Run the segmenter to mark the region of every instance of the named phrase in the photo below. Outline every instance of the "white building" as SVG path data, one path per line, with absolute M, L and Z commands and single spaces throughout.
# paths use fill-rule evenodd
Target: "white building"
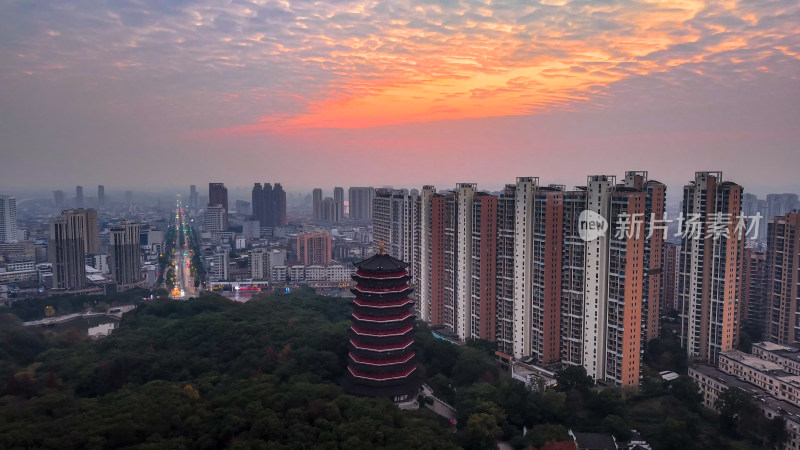
M 245 236 L 236 236 L 234 242 L 234 247 L 238 250 L 245 249 L 247 246 L 247 240 Z
M 305 267 L 305 281 L 327 281 L 327 275 L 326 266 L 318 265 L 311 265 Z
M 205 210 L 204 217 L 204 231 L 211 232 L 220 232 L 227 231 L 225 226 L 226 220 L 226 215 L 225 208 L 221 205 L 208 205 Z
M 206 256 L 205 260 L 206 270 L 209 281 L 227 281 L 228 277 L 228 270 L 229 256 L 228 252 L 223 251 L 221 252 L 216 252 L 209 256 Z
M 268 249 L 264 248 L 255 248 L 249 252 L 249 260 L 250 276 L 251 280 L 261 281 L 262 280 L 268 280 L 271 275 L 271 268 L 269 255 L 270 253 Z

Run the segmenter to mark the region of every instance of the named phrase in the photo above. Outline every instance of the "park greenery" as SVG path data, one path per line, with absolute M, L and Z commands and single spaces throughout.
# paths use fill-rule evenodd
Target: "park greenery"
M 0 307 L 0 314 L 13 314 L 23 321 L 33 321 L 45 318 L 48 305 L 52 307 L 56 315 L 64 315 L 82 312 L 89 310 L 97 310 L 98 305 L 118 306 L 141 303 L 145 297 L 150 297 L 152 291 L 142 288 L 136 288 L 108 296 L 63 294 L 44 297 L 34 297 L 15 301 L 8 307 Z
M 306 289 L 289 294 L 261 295 L 242 305 L 212 294 L 186 301 L 150 300 L 124 316 L 119 327 L 107 338 L 91 342 L 73 332 L 20 326 L 19 314 L 5 314 L 0 317 L 0 448 L 229 448 L 322 449 L 421 448 L 488 449 L 503 440 L 515 448 L 557 449 L 570 440 L 569 430 L 610 433 L 625 442 L 634 428 L 656 449 L 752 449 L 776 445 L 786 439 L 781 422 L 762 419 L 749 398 L 733 391 L 721 397 L 720 415 L 702 407 L 697 387 L 687 376 L 666 384 L 658 374 L 658 370 L 685 370 L 686 361 L 673 337 L 651 343 L 645 353 L 642 388 L 597 387 L 579 366 L 559 372 L 555 389 L 530 390 L 495 365 L 492 344 L 480 340 L 461 347 L 435 337 L 421 324 L 415 336 L 419 376 L 433 389 L 436 397 L 456 407 L 457 428 L 427 409 L 401 411 L 387 400 L 360 398 L 345 394 L 338 384 L 345 371 L 350 306 L 346 299 L 318 296 Z

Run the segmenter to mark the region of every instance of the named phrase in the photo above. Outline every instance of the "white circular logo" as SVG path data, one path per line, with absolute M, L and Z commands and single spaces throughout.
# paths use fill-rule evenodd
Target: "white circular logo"
M 608 229 L 608 221 L 599 214 L 590 210 L 585 210 L 580 214 L 578 224 L 580 237 L 585 241 L 592 241 L 605 234 Z

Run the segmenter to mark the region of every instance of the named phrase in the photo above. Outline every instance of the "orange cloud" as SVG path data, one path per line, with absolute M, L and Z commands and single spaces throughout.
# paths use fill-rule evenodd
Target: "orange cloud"
M 451 26 L 444 20 L 430 19 L 428 27 L 416 27 L 411 20 L 396 19 L 372 35 L 335 41 L 329 37 L 317 37 L 334 50 L 303 60 L 322 65 L 337 76 L 327 92 L 306 97 L 306 110 L 296 115 L 266 115 L 252 124 L 217 130 L 221 135 L 290 133 L 313 128 L 362 128 L 405 123 L 529 114 L 541 110 L 567 107 L 600 93 L 610 85 L 631 76 L 666 71 L 683 64 L 700 62 L 717 53 L 746 48 L 750 37 L 759 32 L 742 28 L 734 32 L 719 23 L 711 23 L 705 27 L 689 22 L 713 8 L 749 24 L 758 23 L 758 11 L 738 11 L 735 2 L 707 3 L 695 0 L 667 1 L 649 0 L 635 7 L 616 5 L 588 5 L 563 16 L 558 8 L 570 8 L 566 1 L 550 1 L 550 5 L 561 5 L 543 12 L 535 7 L 524 8 L 505 20 L 486 8 L 462 12 L 459 17 L 471 17 Z M 702 39 L 715 35 L 713 44 L 704 44 Z M 434 8 L 435 18 L 443 15 L 441 9 Z M 681 44 L 692 50 L 677 51 Z M 527 24 L 520 18 L 533 17 Z

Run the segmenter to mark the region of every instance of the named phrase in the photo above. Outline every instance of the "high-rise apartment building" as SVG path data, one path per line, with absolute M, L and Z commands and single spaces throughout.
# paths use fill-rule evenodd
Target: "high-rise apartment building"
M 75 206 L 78 208 L 82 208 L 85 206 L 84 199 L 83 187 L 79 185 L 77 186 L 76 187 L 76 197 Z
M 562 363 L 580 366 L 583 362 L 583 342 L 585 285 L 586 273 L 586 242 L 581 236 L 581 227 L 585 226 L 586 221 L 581 221 L 581 216 L 586 209 L 587 192 L 585 187 L 577 187 L 573 190 L 569 190 L 564 192 L 563 221 L 564 236 L 562 243 L 563 248 L 562 259 L 562 278 L 561 349 Z
M 465 303 L 468 314 L 465 314 L 467 322 L 465 329 L 468 338 L 492 341 L 496 338 L 496 321 L 497 301 L 496 282 L 497 266 L 496 262 L 497 248 L 497 215 L 498 197 L 484 192 L 475 192 L 472 196 L 471 205 L 470 224 L 464 223 L 470 230 L 470 256 L 468 272 L 469 278 L 468 296 Z M 462 187 L 458 190 L 469 188 Z
M 497 300 L 495 326 L 496 327 L 495 338 L 498 350 L 509 358 L 513 352 L 514 306 L 514 250 L 516 184 L 508 184 L 501 192 L 498 198 L 497 215 L 497 235 L 496 292 Z
M 414 204 L 418 194 L 416 190 L 409 191 L 405 189 L 379 189 L 373 200 L 373 240 L 375 253 L 380 252 L 380 246 L 383 245 L 386 253 L 402 261 L 414 261 L 414 230 L 415 220 L 414 215 L 415 211 Z M 414 275 L 413 265 L 410 272 Z
M 793 212 L 772 219 L 768 223 L 768 231 L 766 263 L 768 272 L 767 289 L 768 296 L 767 325 L 765 332 L 767 339 L 773 342 L 784 344 L 800 342 L 800 301 L 800 235 L 800 212 Z
M 643 220 L 648 208 L 648 191 L 641 186 L 631 187 L 625 183 L 617 184 L 614 176 L 596 175 L 588 177 L 586 186 L 563 192 L 562 199 L 560 228 L 563 232 L 559 265 L 561 273 L 560 314 L 561 324 L 560 343 L 561 361 L 566 364 L 583 365 L 590 376 L 599 381 L 616 385 L 638 385 L 643 332 L 644 326 L 642 308 L 646 245 L 645 226 L 632 226 Z M 532 276 L 521 274 L 517 279 L 524 278 L 525 284 L 533 283 Z M 532 239 L 531 233 L 517 233 L 517 239 Z M 557 222 L 556 213 L 550 213 L 550 223 Z M 549 264 L 559 259 L 553 250 Z M 590 226 L 597 227 L 598 233 L 589 233 Z M 525 268 L 528 264 L 524 263 L 517 267 Z M 551 189 L 564 189 L 552 185 Z
M 220 232 L 227 231 L 227 215 L 223 206 L 218 204 L 214 205 L 206 205 L 204 216 L 204 231 L 213 232 Z
M 226 215 L 229 211 L 228 196 L 228 191 L 224 184 L 225 183 L 209 183 L 209 198 L 208 205 L 220 205 L 224 208 Z
M 648 171 L 628 171 L 625 175 L 624 187 L 646 193 L 645 210 L 641 218 L 632 218 L 630 222 L 636 226 L 641 221 L 640 230 L 644 235 L 644 268 L 642 288 L 642 348 L 646 348 L 647 342 L 659 337 L 659 321 L 661 310 L 660 306 L 663 271 L 663 252 L 665 239 L 667 231 L 665 219 L 666 197 L 666 185 L 657 181 L 648 179 Z
M 53 282 L 53 289 L 80 289 L 86 286 L 85 266 L 86 244 L 86 215 L 84 210 L 66 210 L 51 224 L 48 248 L 49 259 L 52 264 Z
M 97 203 L 98 207 L 104 207 L 105 205 L 105 192 L 104 185 L 98 185 L 97 190 Z
M 98 214 L 96 209 L 86 209 L 80 210 L 85 216 L 85 231 L 86 233 L 84 243 L 85 241 L 85 253 L 100 253 L 99 230 Z
M 537 177 L 522 177 L 517 179 L 514 200 L 514 225 L 513 254 L 514 258 L 513 275 L 515 281 L 513 300 L 513 355 L 518 358 L 533 357 L 538 364 L 551 364 L 560 360 L 561 295 L 564 188 L 559 186 L 541 187 Z
M 338 218 L 337 223 L 344 219 L 344 189 L 341 187 L 334 187 L 334 195 L 333 199 L 337 210 L 336 215 Z
M 736 231 L 737 220 L 741 213 L 742 187 L 734 183 L 722 181 L 722 172 L 696 172 L 694 180 L 683 188 L 683 207 L 682 240 L 678 286 L 678 308 L 681 318 L 681 342 L 689 357 L 716 362 L 719 352 L 733 349 L 738 341 L 739 322 L 738 313 L 739 274 L 744 238 Z
M 279 182 L 273 188 L 270 183 L 264 183 L 263 187 L 260 183 L 255 183 L 252 192 L 252 209 L 253 215 L 259 222 L 262 227 L 277 227 L 286 225 L 286 194 Z
M 414 280 L 417 308 L 421 319 L 431 325 L 435 326 L 444 324 L 444 269 L 444 196 L 437 193 L 435 187 L 426 185 L 415 200 L 414 207 L 414 235 L 414 263 L 413 272 L 419 275 Z
M 141 281 L 141 264 L 139 238 L 140 236 L 138 224 L 130 221 L 124 221 L 110 228 L 110 240 L 111 256 L 110 260 L 111 272 L 116 282 L 120 285 L 129 285 Z
M 14 196 L 6 195 L 0 195 L 0 243 L 17 243 L 19 236 L 17 221 L 17 215 L 16 200 Z
M 454 291 L 453 314 L 454 332 L 461 341 L 473 338 L 471 322 L 472 288 L 472 272 L 478 268 L 473 268 L 472 254 L 474 250 L 472 246 L 473 208 L 473 200 L 477 190 L 477 185 L 473 183 L 458 183 L 455 190 L 455 212 L 454 229 L 455 257 L 454 278 L 455 282 Z
M 340 217 L 338 215 L 339 209 L 332 197 L 325 197 L 322 202 L 321 215 L 320 220 L 331 223 L 337 223 L 340 221 Z
M 800 207 L 800 203 L 798 200 L 798 195 L 791 193 L 785 193 L 781 194 L 768 194 L 766 197 L 766 212 L 767 210 L 766 219 L 768 220 L 776 217 L 785 215 Z
M 766 327 L 768 307 L 767 301 L 768 293 L 768 285 L 767 256 L 765 252 L 750 248 L 745 248 L 743 255 L 742 262 L 740 296 L 740 323 L 755 331 L 764 331 Z
M 541 364 L 557 363 L 560 359 L 560 339 L 562 283 L 563 215 L 564 186 L 537 187 L 532 196 L 532 222 L 531 239 L 527 249 L 530 256 L 526 270 L 532 287 L 530 301 L 526 303 L 526 308 L 530 313 L 530 355 Z
M 314 188 L 312 192 L 312 201 L 313 215 L 313 219 L 318 221 L 322 219 L 323 211 L 322 213 L 323 194 L 322 189 L 318 188 Z
M 375 189 L 372 187 L 349 187 L 349 218 L 356 220 L 371 220 L 372 218 L 373 199 L 375 195 Z
M 677 303 L 677 285 L 680 250 L 680 245 L 673 243 L 665 243 L 664 246 L 662 296 L 661 305 L 662 312 L 665 313 L 676 309 Z
M 298 262 L 302 265 L 308 266 L 311 265 L 322 265 L 326 266 L 331 264 L 332 254 L 331 234 L 323 232 L 312 232 L 310 233 L 301 233 L 297 235 L 297 244 L 296 249 Z

